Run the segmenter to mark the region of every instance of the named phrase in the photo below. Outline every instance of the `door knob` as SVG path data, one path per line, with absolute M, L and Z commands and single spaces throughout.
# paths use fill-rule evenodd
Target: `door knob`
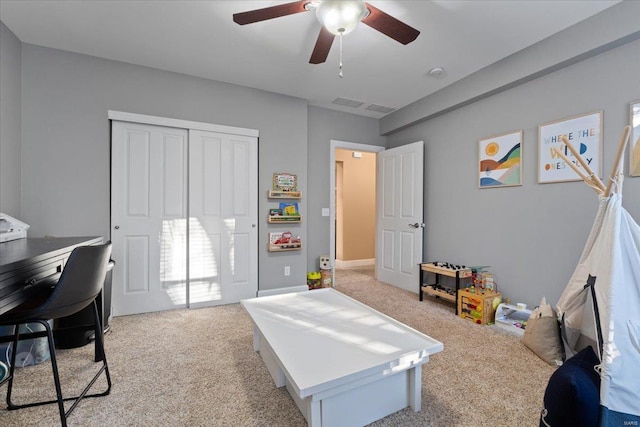
M 117 225 L 113 227 L 115 228 L 113 229 L 117 229 L 116 230 L 120 228 L 119 225 Z
M 423 223 L 417 223 L 417 222 L 413 224 L 409 224 L 410 227 L 418 229 L 416 228 L 424 228 L 425 226 L 425 224 Z

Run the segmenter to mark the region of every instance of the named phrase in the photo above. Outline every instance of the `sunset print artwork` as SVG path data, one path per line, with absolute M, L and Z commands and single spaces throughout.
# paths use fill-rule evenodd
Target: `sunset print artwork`
M 479 145 L 479 188 L 490 188 L 522 185 L 522 150 L 523 130 L 494 136 L 480 140 Z

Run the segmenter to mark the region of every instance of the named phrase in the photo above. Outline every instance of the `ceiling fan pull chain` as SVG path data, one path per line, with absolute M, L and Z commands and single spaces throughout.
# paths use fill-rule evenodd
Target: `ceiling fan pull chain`
M 340 78 L 343 78 L 343 74 L 342 67 L 343 69 L 342 59 L 343 51 L 342 36 L 343 34 L 344 33 L 340 32 L 339 39 L 340 43 L 340 47 L 339 70 L 339 74 L 338 74 Z

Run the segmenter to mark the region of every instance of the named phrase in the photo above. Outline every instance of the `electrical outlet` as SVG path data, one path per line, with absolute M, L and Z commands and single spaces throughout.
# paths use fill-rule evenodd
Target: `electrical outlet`
M 290 266 L 285 266 L 284 269 L 284 276 L 290 276 L 291 270 L 290 271 Z

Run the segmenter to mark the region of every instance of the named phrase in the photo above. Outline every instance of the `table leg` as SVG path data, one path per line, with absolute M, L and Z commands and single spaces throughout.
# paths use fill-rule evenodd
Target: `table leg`
M 422 301 L 423 301 L 423 290 L 422 290 L 424 274 L 424 269 L 423 271 L 421 267 L 420 269 L 419 280 L 419 300 Z
M 254 324 L 254 350 L 259 353 L 264 363 L 273 379 L 277 389 L 286 385 L 286 378 L 281 368 L 278 359 L 268 341 L 263 337 L 258 328 Z
M 321 400 L 315 401 L 312 398 L 309 407 L 309 417 L 307 421 L 309 427 L 321 427 L 322 422 L 321 415 Z
M 421 365 L 418 365 L 413 368 L 409 370 L 409 406 L 416 412 L 421 411 Z
M 254 351 L 259 352 L 260 348 L 260 340 L 258 328 L 255 324 L 253 327 L 253 345 Z

